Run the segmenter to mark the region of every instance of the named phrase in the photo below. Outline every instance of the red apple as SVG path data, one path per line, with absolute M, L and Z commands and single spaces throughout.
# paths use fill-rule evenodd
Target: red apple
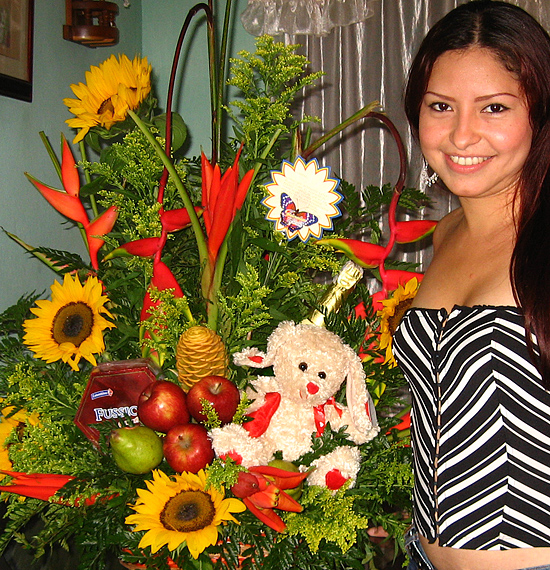
M 187 394 L 187 403 L 189 412 L 194 419 L 199 422 L 203 422 L 207 419 L 206 415 L 202 413 L 202 404 L 201 400 L 204 399 L 211 403 L 217 413 L 220 420 L 223 424 L 231 422 L 239 404 L 240 400 L 240 394 L 236 385 L 225 377 L 212 375 L 204 378 L 194 384 Z
M 186 402 L 186 394 L 180 386 L 172 382 L 160 380 L 153 382 L 143 390 L 139 398 L 137 411 L 140 421 L 148 427 L 156 431 L 167 433 L 172 426 L 189 423 L 190 417 Z
M 214 453 L 208 433 L 205 427 L 201 425 L 192 423 L 177 425 L 170 429 L 164 439 L 163 446 L 163 453 L 168 463 L 176 472 L 180 473 L 184 471 L 195 473 L 207 466 L 214 458 Z

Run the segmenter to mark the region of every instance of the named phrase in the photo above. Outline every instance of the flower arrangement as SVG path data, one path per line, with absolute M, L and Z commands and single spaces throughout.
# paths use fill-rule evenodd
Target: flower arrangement
M 223 99 L 227 25 L 218 48 L 212 5 L 199 4 L 188 14 L 177 46 L 165 114 L 160 112 L 151 90 L 151 69 L 145 58 L 112 57 L 86 74 L 86 82 L 71 86 L 76 98 L 66 100 L 81 156 L 77 163 L 72 145 L 62 137 L 60 161 L 45 135 L 41 134 L 63 187 L 57 190 L 26 174 L 48 203 L 79 227 L 89 253 L 89 261 L 73 253 L 28 245 L 21 236 L 8 235 L 57 274 L 49 301 L 32 292 L 0 315 L 0 390 L 3 397 L 1 487 L 6 500 L 5 529 L 0 540 L 2 550 L 14 539 L 40 556 L 54 545 L 76 544 L 79 568 L 100 569 L 113 557 L 129 568 L 354 568 L 375 567 L 376 544 L 369 537 L 369 528 L 382 526 L 399 548 L 410 516 L 411 471 L 401 376 L 386 349 L 391 343 L 390 317 L 396 317 L 401 299 L 412 299 L 420 276 L 411 265 L 390 259 L 395 244 L 417 241 L 433 230 L 434 222 L 396 220 L 397 205 L 414 212 L 427 202 L 424 194 L 404 187 L 404 156 L 401 152 L 402 173 L 396 187 L 356 189 L 342 180 L 336 195 L 329 171 L 308 160 L 315 150 L 348 125 L 367 116 L 379 117 L 400 140 L 390 120 L 371 104 L 313 143 L 304 127 L 311 117 L 296 121 L 290 110 L 295 96 L 320 76 L 306 73 L 307 60 L 267 36 L 258 39 L 256 53 L 242 52 L 232 61 L 228 83 L 239 89 L 242 97 L 229 105 Z M 225 376 L 240 389 L 242 399 L 230 425 L 246 426 L 258 377 L 250 368 L 233 365 L 233 356 L 266 347 L 273 331 L 284 321 L 305 322 L 317 313 L 323 325 L 360 357 L 362 382 L 372 397 L 378 418 L 379 434 L 355 444 L 357 471 L 332 485 L 307 483 L 322 457 L 352 445 L 344 423 L 339 430 L 328 425 L 311 435 L 308 451 L 290 462 L 276 454 L 273 464 L 243 466 L 233 457 L 220 455 L 195 472 L 174 470 L 165 460 L 144 469 L 123 469 L 115 459 L 110 434 L 134 425 L 128 406 L 95 426 L 99 434 L 92 442 L 74 421 L 90 381 L 103 363 L 137 361 L 158 377 L 189 389 L 208 374 Z M 208 17 L 213 122 L 211 156 L 187 157 L 183 151 L 186 133 L 185 120 L 170 109 L 179 53 L 190 20 L 202 9 Z M 287 193 L 274 194 L 270 189 L 281 176 L 309 170 L 327 190 L 326 216 L 299 209 Z M 346 256 L 381 280 L 381 290 L 371 295 L 362 283 L 345 291 L 335 306 L 327 303 L 327 279 L 339 274 Z M 205 427 L 212 433 L 222 425 L 216 411 L 205 406 Z M 43 520 L 43 529 L 29 538 L 21 531 L 36 514 Z M 380 219 L 387 209 L 390 233 L 386 246 L 381 245 Z M 222 118 L 227 115 L 234 121 L 234 136 L 222 141 Z M 335 409 L 345 409 L 346 393 L 342 388 L 332 398 Z M 368 226 L 370 241 L 343 237 L 362 234 Z M 318 223 L 325 227 L 312 236 L 305 229 Z

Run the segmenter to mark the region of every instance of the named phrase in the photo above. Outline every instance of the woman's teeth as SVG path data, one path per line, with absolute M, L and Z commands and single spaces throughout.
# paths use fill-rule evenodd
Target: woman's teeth
M 487 160 L 491 157 L 470 157 L 456 156 L 450 155 L 450 158 L 454 164 L 463 165 L 469 166 L 472 165 L 477 165 Z

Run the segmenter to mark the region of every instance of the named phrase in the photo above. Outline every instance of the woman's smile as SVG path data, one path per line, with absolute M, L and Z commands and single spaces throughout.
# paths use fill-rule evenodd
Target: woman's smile
M 448 158 L 454 163 L 461 166 L 468 166 L 477 165 L 482 163 L 490 159 L 491 157 L 463 156 L 456 156 L 452 155 Z

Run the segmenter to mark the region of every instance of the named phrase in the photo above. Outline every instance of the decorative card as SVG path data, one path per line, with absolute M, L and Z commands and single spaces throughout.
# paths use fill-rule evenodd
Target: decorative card
M 281 170 L 271 172 L 272 183 L 266 185 L 268 196 L 261 201 L 269 210 L 266 219 L 273 221 L 275 225 L 275 230 L 285 234 L 289 242 L 298 236 L 305 243 L 310 237 L 321 238 L 324 230 L 332 230 L 333 224 L 332 219 L 341 215 L 341 211 L 337 206 L 344 197 L 337 191 L 339 180 L 330 176 L 330 168 L 324 167 L 320 168 L 316 158 L 306 163 L 302 157 L 298 157 L 293 164 L 287 161 L 283 162 Z

